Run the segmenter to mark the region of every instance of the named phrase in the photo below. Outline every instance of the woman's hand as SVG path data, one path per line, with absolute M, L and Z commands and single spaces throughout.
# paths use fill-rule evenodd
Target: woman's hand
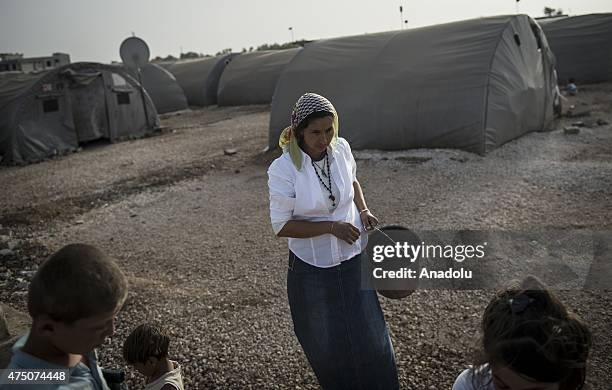
M 343 240 L 349 244 L 353 244 L 360 236 L 360 231 L 356 227 L 349 223 L 343 222 L 332 222 L 331 229 L 330 233 L 339 239 Z
M 367 231 L 371 230 L 376 226 L 377 226 L 379 222 L 378 218 L 373 215 L 369 210 L 370 209 L 365 209 L 360 212 L 360 216 L 362 223 L 364 227 Z

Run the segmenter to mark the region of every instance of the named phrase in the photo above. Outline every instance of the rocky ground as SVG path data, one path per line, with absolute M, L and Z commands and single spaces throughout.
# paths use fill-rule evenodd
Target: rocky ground
M 113 255 L 130 279 L 130 295 L 119 317 L 117 333 L 99 352 L 102 364 L 112 367 L 123 367 L 120 352 L 124 338 L 140 321 L 160 321 L 173 334 L 172 356 L 182 364 L 187 388 L 317 388 L 317 383 L 294 336 L 286 296 L 286 243 L 274 237 L 268 220 L 267 167 L 277 154 L 262 151 L 267 144 L 268 106 L 241 108 L 205 108 L 163 118 L 165 129 L 159 136 L 116 144 L 85 147 L 82 152 L 27 167 L 0 167 L 0 300 L 12 308 L 25 312 L 25 292 L 31 275 L 48 254 L 69 242 L 91 242 Z M 507 144 L 484 157 L 453 150 L 418 150 L 398 152 L 357 151 L 358 173 L 371 210 L 386 224 L 399 224 L 418 230 L 446 229 L 604 231 L 612 230 L 612 127 L 604 122 L 612 122 L 612 83 L 581 87 L 581 94 L 564 103 L 576 117 L 564 117 L 551 132 L 529 134 Z M 429 290 L 396 301 L 380 298 L 391 332 L 403 389 L 449 389 L 458 373 L 470 363 L 470 349 L 476 339 L 479 319 L 492 291 Z M 612 366 L 608 355 L 612 347 L 610 332 L 612 292 L 597 290 L 566 290 L 559 292 L 568 305 L 589 323 L 594 333 L 594 345 L 589 366 L 589 389 L 610 389 Z M 565 134 L 562 128 L 578 121 L 579 134 Z M 139 388 L 144 382 L 129 369 L 128 381 Z M 224 149 L 237 149 L 235 154 L 224 153 Z

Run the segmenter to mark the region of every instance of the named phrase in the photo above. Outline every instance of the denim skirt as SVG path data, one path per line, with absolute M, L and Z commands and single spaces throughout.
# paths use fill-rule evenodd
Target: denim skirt
M 375 290 L 361 290 L 361 261 L 367 261 L 365 252 L 330 268 L 321 268 L 306 264 L 290 251 L 287 282 L 288 296 L 295 333 L 318 380 L 323 389 L 399 389 L 399 384 L 393 348 L 381 308 Z

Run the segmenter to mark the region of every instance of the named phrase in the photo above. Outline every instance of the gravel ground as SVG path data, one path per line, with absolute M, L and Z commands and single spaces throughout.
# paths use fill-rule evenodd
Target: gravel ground
M 316 380 L 294 336 L 286 296 L 286 243 L 274 237 L 268 220 L 267 167 L 277 153 L 261 151 L 267 144 L 268 106 L 236 108 L 206 108 L 163 118 L 165 129 L 159 136 L 110 145 L 85 147 L 82 152 L 27 167 L 0 167 L 0 249 L 6 250 L 0 260 L 0 300 L 23 312 L 26 286 L 38 264 L 51 252 L 70 242 L 91 242 L 113 255 L 130 279 L 130 296 L 119 317 L 117 334 L 99 350 L 104 366 L 123 366 L 119 350 L 129 331 L 142 321 L 160 322 L 172 333 L 171 355 L 182 363 L 187 388 L 317 388 Z M 400 224 L 419 230 L 448 229 L 475 229 L 532 231 L 549 229 L 610 231 L 612 226 L 612 126 L 592 124 L 597 118 L 612 122 L 612 83 L 582 87 L 581 95 L 565 103 L 577 106 L 574 112 L 590 109 L 590 117 L 561 119 L 555 131 L 530 134 L 503 146 L 484 157 L 453 150 L 418 150 L 399 152 L 356 151 L 358 174 L 371 210 L 386 224 Z M 380 298 L 394 342 L 402 389 L 449 389 L 456 375 L 470 363 L 470 348 L 474 343 L 482 310 L 493 293 L 489 291 L 418 291 L 400 302 Z M 612 389 L 612 364 L 609 358 L 612 291 L 565 290 L 559 292 L 568 305 L 589 323 L 595 336 L 588 381 L 589 389 Z M 564 135 L 562 127 L 578 120 L 585 124 L 576 135 Z M 139 388 L 144 382 L 129 369 L 128 381 Z M 236 155 L 224 155 L 225 148 L 237 148 Z

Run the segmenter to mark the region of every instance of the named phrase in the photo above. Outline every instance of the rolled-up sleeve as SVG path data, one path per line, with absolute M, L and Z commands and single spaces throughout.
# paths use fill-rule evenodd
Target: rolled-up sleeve
M 294 183 L 295 179 L 289 169 L 283 169 L 283 163 L 277 160 L 273 162 L 268 170 L 268 179 L 270 206 L 270 217 L 272 226 L 275 233 L 277 235 L 287 222 L 292 218 L 295 205 L 295 190 Z

